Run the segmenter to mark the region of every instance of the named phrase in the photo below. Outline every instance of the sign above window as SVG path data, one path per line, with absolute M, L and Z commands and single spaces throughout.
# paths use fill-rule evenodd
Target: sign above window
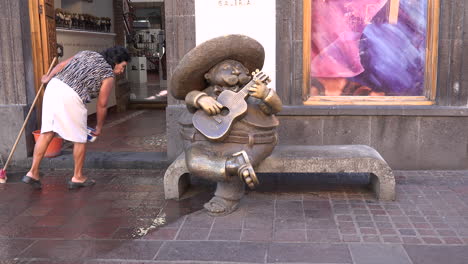
M 272 81 L 268 86 L 275 89 L 276 67 L 276 0 L 195 0 L 196 39 L 196 43 L 199 44 L 207 40 L 212 38 L 230 34 L 240 34 L 248 36 L 256 40 L 261 43 L 265 50 L 265 61 L 263 71 L 269 75 Z

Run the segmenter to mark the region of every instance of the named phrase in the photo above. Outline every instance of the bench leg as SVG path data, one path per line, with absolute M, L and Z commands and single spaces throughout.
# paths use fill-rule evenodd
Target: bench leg
M 165 199 L 179 199 L 188 187 L 190 184 L 190 175 L 186 167 L 185 160 L 183 154 L 177 158 L 168 168 L 165 173 L 164 178 L 164 183 Z
M 372 173 L 370 173 L 371 177 L 371 182 L 370 184 L 378 199 L 384 201 L 391 201 L 395 200 L 395 180 L 392 172 L 391 174 L 391 171 L 389 175 L 381 176 L 382 175 L 377 176 L 376 174 Z

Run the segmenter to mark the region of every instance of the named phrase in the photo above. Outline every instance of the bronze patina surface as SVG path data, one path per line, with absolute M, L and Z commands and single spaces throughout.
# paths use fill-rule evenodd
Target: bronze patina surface
M 189 114 L 193 114 L 193 122 L 197 123 L 196 129 L 190 122 L 183 125 L 184 149 L 187 168 L 192 175 L 217 182 L 217 188 L 214 197 L 204 205 L 209 214 L 217 216 L 229 214 L 235 210 L 244 194 L 244 185 L 254 188 L 259 182 L 256 176 L 254 168 L 262 161 L 271 154 L 277 143 L 276 127 L 280 124 L 274 114 L 280 111 L 282 107 L 281 101 L 275 91 L 267 87 L 268 78 L 264 73 L 257 71 L 253 73 L 255 79 L 251 79 L 251 72 L 262 67 L 264 58 L 264 48 L 256 41 L 246 36 L 236 35 L 230 35 L 213 39 L 199 45 L 187 53 L 175 70 L 171 84 L 171 92 L 177 99 L 184 99 Z M 210 133 L 223 127 L 223 120 L 230 117 L 230 113 L 237 112 L 238 108 L 242 108 L 241 112 L 229 121 L 226 129 L 221 136 L 214 136 Z M 197 120 L 197 116 L 204 117 Z
M 206 88 L 206 81 L 204 77 L 205 73 L 211 68 L 222 61 L 230 59 L 241 62 L 250 72 L 263 67 L 265 55 L 264 48 L 260 43 L 253 39 L 243 35 L 227 35 L 218 37 L 202 43 L 198 45 L 183 57 L 174 70 L 171 83 L 171 94 L 177 99 L 184 100 L 187 93 L 193 90 L 202 90 Z

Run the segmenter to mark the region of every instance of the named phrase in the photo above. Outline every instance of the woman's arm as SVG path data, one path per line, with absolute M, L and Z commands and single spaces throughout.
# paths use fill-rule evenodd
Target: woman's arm
M 114 79 L 115 78 L 111 77 L 102 81 L 102 83 L 97 101 L 97 107 L 96 105 L 97 115 L 97 120 L 96 131 L 93 133 L 97 136 L 99 136 L 103 127 L 107 112 L 107 106 L 108 100 L 114 85 Z
M 42 84 L 43 83 L 47 83 L 48 82 L 69 63 L 74 56 L 72 56 L 66 60 L 56 65 L 53 69 L 49 74 L 50 75 L 43 75 L 41 79 Z

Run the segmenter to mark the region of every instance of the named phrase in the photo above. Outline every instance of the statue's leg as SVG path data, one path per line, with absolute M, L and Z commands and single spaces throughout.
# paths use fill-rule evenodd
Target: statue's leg
M 259 184 L 259 182 L 256 175 L 246 151 L 242 150 L 242 151 L 235 153 L 230 157 L 226 160 L 226 170 L 229 174 L 233 175 L 237 175 L 243 181 L 252 189 Z
M 244 181 L 250 188 L 258 183 L 253 167 L 256 165 L 272 152 L 274 145 L 259 145 L 248 148 L 244 146 L 239 146 L 246 150 L 239 151 L 229 156 L 228 157 L 225 162 L 226 173 L 229 175 L 234 175 L 234 177 L 230 177 L 228 181 L 218 181 L 215 195 L 211 200 L 204 205 L 210 215 L 215 216 L 221 216 L 229 214 L 236 210 L 240 200 L 244 195 Z M 255 177 L 255 184 L 253 178 L 253 177 Z
M 186 156 L 186 162 L 188 171 L 194 176 L 217 182 L 221 181 L 225 181 L 232 177 L 226 174 L 225 166 L 225 162 L 226 158 L 218 151 L 214 148 L 207 144 L 199 144 L 197 145 L 193 145 L 185 150 Z
M 187 166 L 188 169 L 192 175 L 217 182 L 217 188 L 214 197 L 204 205 L 209 214 L 213 216 L 220 216 L 229 214 L 236 210 L 240 200 L 244 194 L 244 182 L 251 186 L 254 181 L 251 176 L 256 176 L 252 166 L 255 166 L 272 152 L 274 145 L 261 144 L 250 147 L 239 144 L 211 144 L 207 142 L 197 142 L 197 144 L 193 144 L 185 149 Z
M 239 178 L 235 177 L 230 181 L 224 181 L 218 182 L 216 190 L 215 195 L 211 200 L 207 202 L 204 206 L 210 215 L 215 216 L 223 216 L 231 213 L 237 209 L 240 200 L 244 195 L 244 184 Z
M 253 146 L 245 145 L 241 146 L 239 150 L 235 153 L 228 157 L 226 161 L 226 172 L 230 175 L 235 175 L 237 176 L 248 185 L 249 188 L 253 189 L 260 183 L 254 170 L 254 167 L 258 165 L 262 161 L 271 154 L 274 148 L 275 144 L 258 144 Z
M 247 152 L 241 149 L 245 146 L 237 144 L 233 144 L 222 146 L 214 144 L 205 144 L 201 143 L 196 145 L 194 144 L 185 150 L 187 167 L 190 173 L 195 176 L 214 181 L 231 181 L 233 177 L 238 177 L 247 184 L 250 188 L 254 188 L 258 183 L 253 166 L 251 162 L 255 162 L 256 153 L 251 151 Z M 253 161 L 252 159 L 248 157 L 253 157 Z

